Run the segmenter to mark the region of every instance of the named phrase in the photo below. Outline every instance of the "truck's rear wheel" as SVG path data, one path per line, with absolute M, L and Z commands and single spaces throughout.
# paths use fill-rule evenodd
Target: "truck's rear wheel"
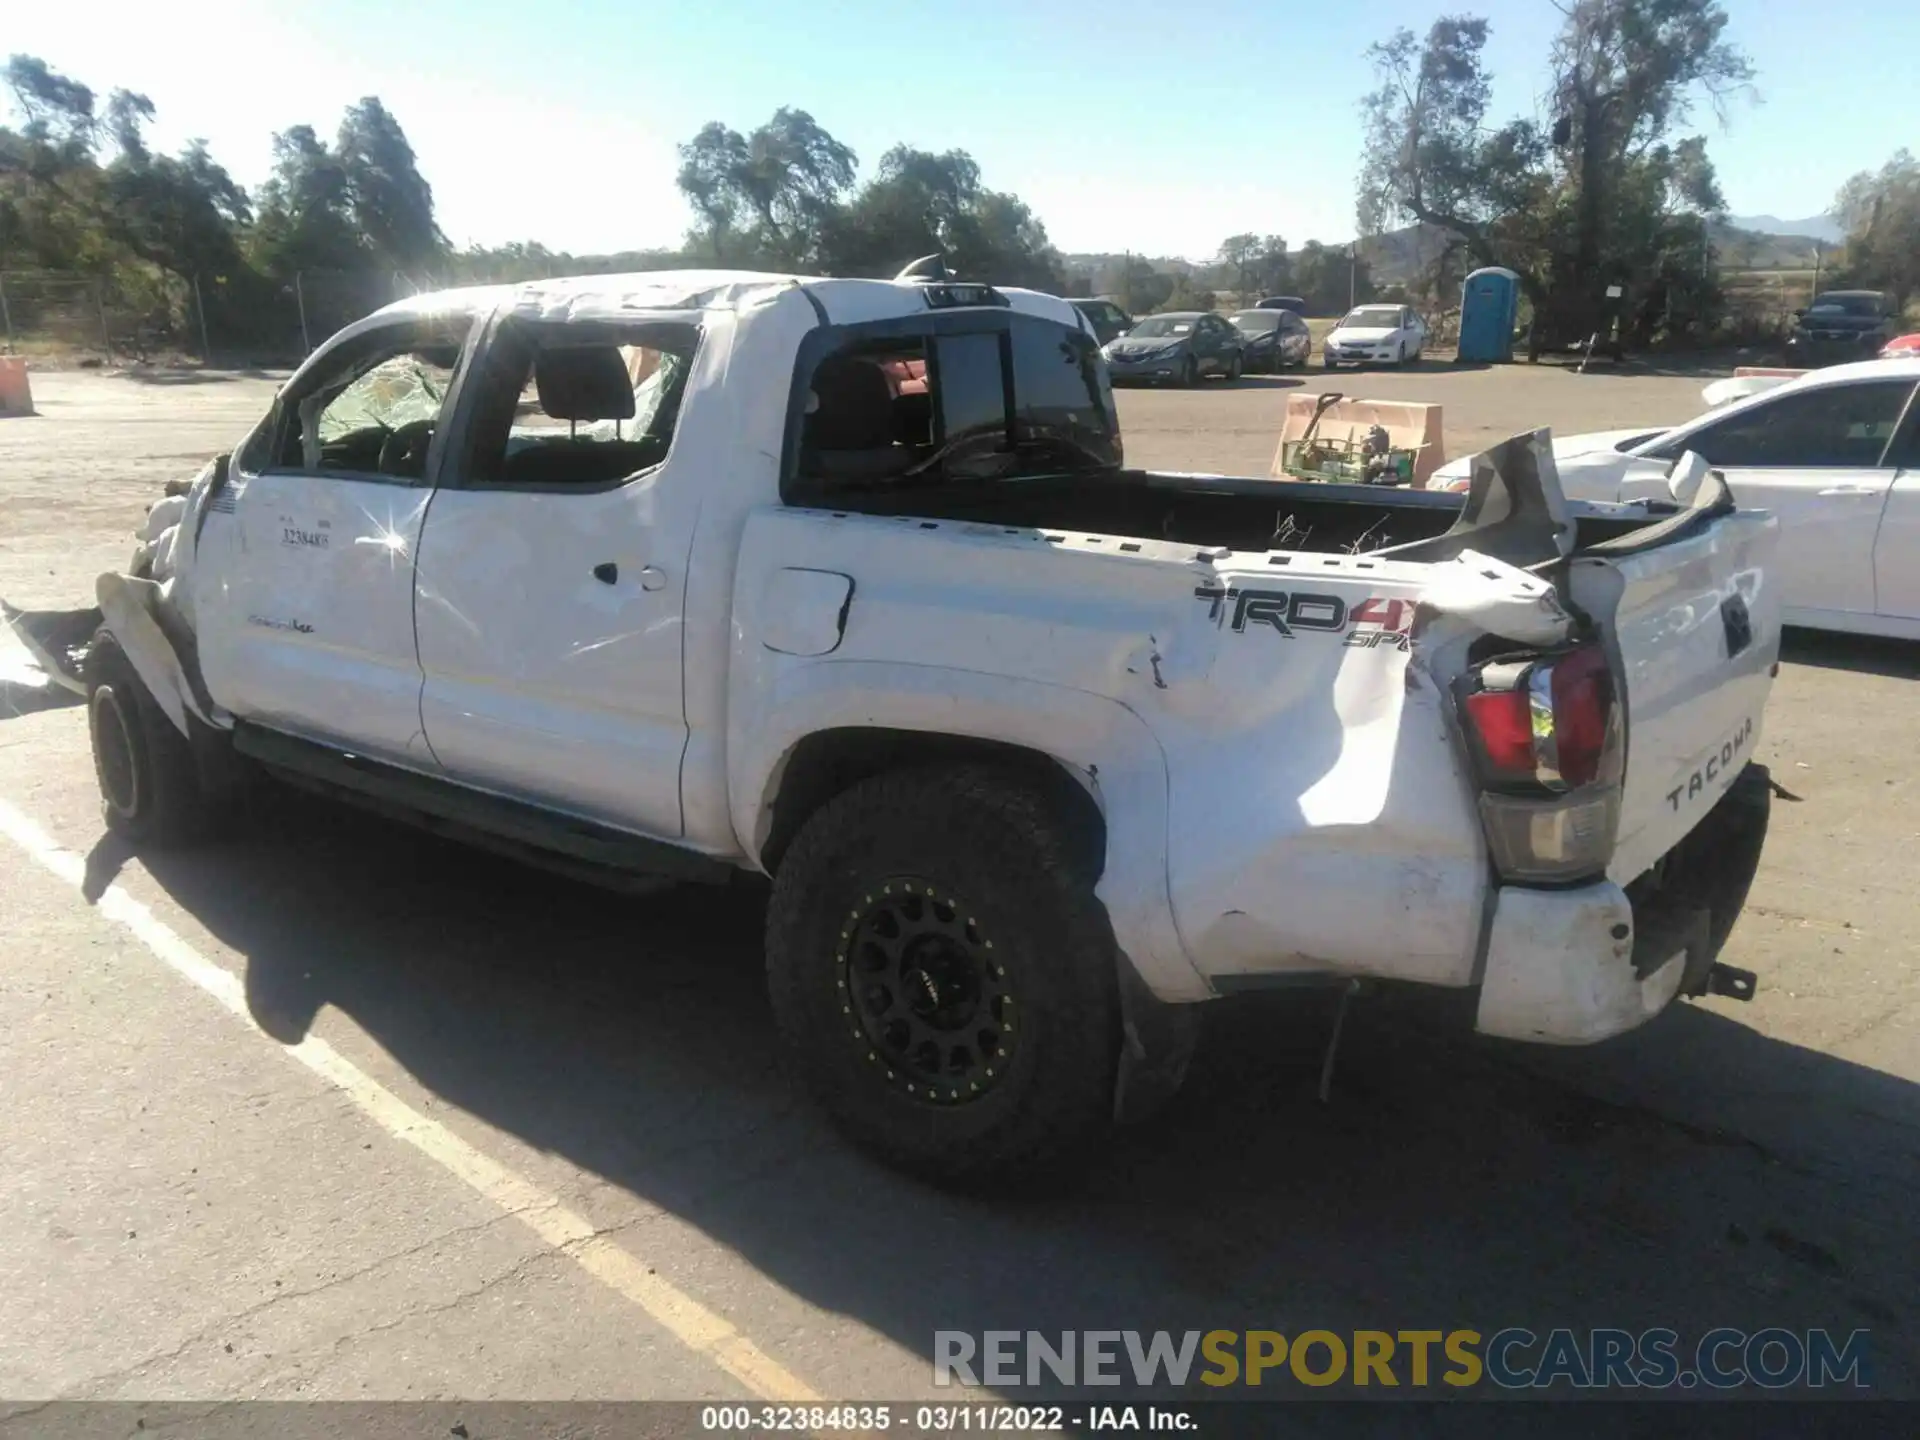
M 111 632 L 103 629 L 95 635 L 83 665 L 88 693 L 89 728 L 104 822 L 110 831 L 135 844 L 172 844 L 194 839 L 205 827 L 208 810 L 191 747 L 158 706 Z
M 767 922 L 768 977 L 776 1019 L 801 1078 L 851 1138 L 889 1162 L 937 1182 L 965 1185 L 1050 1178 L 1071 1165 L 1110 1125 L 1119 1028 L 1115 945 L 1069 825 L 1036 790 L 995 769 L 956 767 L 890 773 L 861 783 L 822 807 L 800 831 L 778 870 Z

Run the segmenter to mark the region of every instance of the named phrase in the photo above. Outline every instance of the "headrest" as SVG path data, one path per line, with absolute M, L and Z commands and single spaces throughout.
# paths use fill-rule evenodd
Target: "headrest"
M 630 419 L 636 414 L 635 399 L 628 368 L 617 346 L 605 345 L 542 349 L 535 359 L 534 378 L 541 411 L 553 419 L 583 422 Z
M 822 450 L 852 450 L 885 448 L 894 442 L 893 390 L 882 368 L 871 361 L 847 356 L 830 356 L 817 367 L 811 385 L 819 406 L 808 416 L 806 438 L 811 445 Z

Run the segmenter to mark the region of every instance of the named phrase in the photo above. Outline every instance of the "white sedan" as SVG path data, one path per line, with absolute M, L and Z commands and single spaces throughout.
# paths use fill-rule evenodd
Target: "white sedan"
M 1325 338 L 1323 345 L 1323 366 L 1329 370 L 1340 364 L 1384 363 L 1403 366 L 1419 359 L 1427 337 L 1427 327 L 1419 315 L 1407 305 L 1371 304 L 1353 308 Z
M 1865 361 L 1827 368 L 1747 394 L 1678 427 L 1613 431 L 1554 438 L 1553 448 L 1561 486 L 1571 499 L 1612 503 L 1666 497 L 1667 472 L 1681 455 L 1692 450 L 1723 475 L 1741 507 L 1774 511 L 1783 525 L 1778 565 L 1786 624 L 1920 640 L 1920 389 L 1920 358 Z M 1462 459 L 1436 470 L 1429 488 L 1464 489 L 1470 461 Z

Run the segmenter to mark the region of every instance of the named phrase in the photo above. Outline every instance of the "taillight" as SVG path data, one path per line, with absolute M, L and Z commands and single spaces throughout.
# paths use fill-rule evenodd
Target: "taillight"
M 1519 782 L 1533 780 L 1536 768 L 1533 745 L 1531 697 L 1525 688 L 1502 690 L 1483 690 L 1467 695 L 1466 705 L 1490 778 Z
M 1603 870 L 1612 850 L 1618 813 L 1620 766 L 1614 686 L 1606 655 L 1597 645 L 1560 654 L 1499 660 L 1484 665 L 1467 679 L 1461 699 L 1482 790 L 1482 816 L 1496 868 L 1510 880 L 1561 883 Z
M 1612 676 L 1603 651 L 1595 645 L 1575 652 L 1543 667 L 1549 674 L 1543 686 L 1551 718 L 1550 742 L 1559 779 L 1567 788 L 1579 788 L 1599 779 L 1609 740 L 1614 701 Z M 1534 707 L 1537 712 L 1541 701 L 1536 697 Z

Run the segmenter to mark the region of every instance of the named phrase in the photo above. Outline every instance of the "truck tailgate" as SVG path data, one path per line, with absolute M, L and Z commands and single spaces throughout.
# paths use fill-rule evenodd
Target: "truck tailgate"
M 1771 568 L 1779 537 L 1778 521 L 1765 512 L 1735 511 L 1696 516 L 1667 539 L 1652 536 L 1614 554 L 1604 545 L 1569 560 L 1569 585 L 1574 603 L 1603 624 L 1624 688 L 1626 756 L 1617 841 L 1608 876 L 1622 886 L 1650 868 L 1704 818 L 1754 754 L 1780 645 L 1780 594 Z

